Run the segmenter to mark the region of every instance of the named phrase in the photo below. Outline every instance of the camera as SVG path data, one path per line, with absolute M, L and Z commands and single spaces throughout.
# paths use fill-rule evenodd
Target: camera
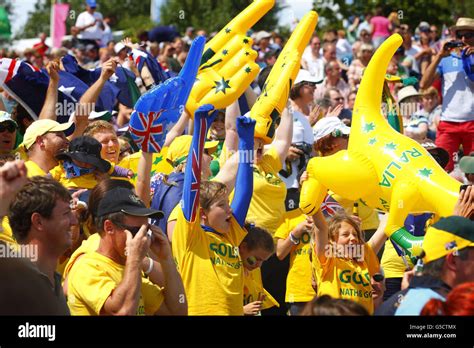
M 461 47 L 465 46 L 464 45 L 464 43 L 460 41 L 450 41 L 452 42 L 448 42 L 444 45 L 445 49 L 451 49 Z
M 295 147 L 300 150 L 303 151 L 304 155 L 310 156 L 312 152 L 312 145 L 307 143 L 301 142 L 299 143 L 295 143 L 291 145 L 294 147 Z

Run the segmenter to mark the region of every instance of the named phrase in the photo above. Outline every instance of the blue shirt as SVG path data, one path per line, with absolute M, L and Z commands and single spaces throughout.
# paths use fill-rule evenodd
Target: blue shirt
M 443 101 L 442 106 L 441 121 L 460 122 L 474 121 L 474 82 L 469 79 L 463 67 L 463 62 L 460 55 L 452 54 L 450 56 L 443 58 L 437 68 L 437 73 L 442 77 L 442 89 Z

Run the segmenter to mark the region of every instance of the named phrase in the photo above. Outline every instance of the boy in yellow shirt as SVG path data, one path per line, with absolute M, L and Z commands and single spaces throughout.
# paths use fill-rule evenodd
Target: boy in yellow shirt
M 239 162 L 234 199 L 230 207 L 226 185 L 218 182 L 201 182 L 202 160 L 206 133 L 216 114 L 212 105 L 203 105 L 195 112 L 195 127 L 185 173 L 183 195 L 172 239 L 173 254 L 183 281 L 189 305 L 189 315 L 243 315 L 243 269 L 239 251 L 239 246 L 246 234 L 244 223 L 252 193 L 252 172 L 250 160 Z M 239 135 L 239 151 L 244 154 L 253 153 L 253 140 L 255 121 L 245 117 L 240 117 L 237 122 Z
M 263 262 L 267 260 L 274 252 L 274 244 L 272 236 L 266 231 L 252 224 L 246 224 L 245 227 L 248 233 L 240 245 L 239 250 L 242 260 L 244 268 L 244 315 L 259 315 L 261 310 L 270 308 L 274 306 L 279 306 L 278 302 L 264 289 L 261 277 L 260 268 Z

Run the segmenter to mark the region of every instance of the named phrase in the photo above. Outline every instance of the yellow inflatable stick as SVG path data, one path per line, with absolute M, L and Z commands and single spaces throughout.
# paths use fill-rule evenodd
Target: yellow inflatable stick
M 403 228 L 408 213 L 434 212 L 437 218 L 452 215 L 458 196 L 460 184 L 446 173 L 419 143 L 393 130 L 381 113 L 381 97 L 385 73 L 391 57 L 402 42 L 401 36 L 395 33 L 385 41 L 375 53 L 365 71 L 356 98 L 348 149 L 340 151 L 331 156 L 310 159 L 307 169 L 309 178 L 302 186 L 300 208 L 307 214 L 314 214 L 319 208 L 328 189 L 347 199 L 355 200 L 360 199 L 369 207 L 389 212 L 386 234 L 411 256 L 418 256 L 421 251 L 422 238 L 413 236 Z
M 255 137 L 263 139 L 266 144 L 271 143 L 274 136 L 275 130 L 279 123 L 281 114 L 287 102 L 291 88 L 300 68 L 301 57 L 316 27 L 318 20 L 318 14 L 314 11 L 310 11 L 301 20 L 280 54 L 271 71 L 263 87 L 263 91 L 252 108 L 250 116 L 256 120 Z
M 196 80 L 186 105 L 186 109 L 192 118 L 199 105 L 212 104 L 217 109 L 225 108 L 240 97 L 255 78 L 259 71 L 259 67 L 255 62 L 258 53 L 252 49 L 253 42 L 245 33 L 274 6 L 275 0 L 256 0 L 245 9 L 222 29 L 215 37 L 206 44 Z

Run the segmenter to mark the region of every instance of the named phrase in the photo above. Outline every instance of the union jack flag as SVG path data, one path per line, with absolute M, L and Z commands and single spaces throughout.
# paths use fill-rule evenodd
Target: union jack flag
M 201 117 L 199 121 L 199 129 L 195 129 L 199 132 L 197 147 L 193 141 L 192 146 L 192 159 L 191 161 L 192 177 L 190 188 L 186 186 L 186 179 L 185 182 L 183 197 L 183 211 L 184 215 L 188 221 L 195 221 L 199 204 L 199 193 L 201 178 L 201 158 L 204 148 L 205 138 L 208 127 L 208 121 L 205 117 Z
M 320 208 L 323 214 L 326 218 L 334 216 L 336 213 L 344 210 L 343 208 L 331 195 L 327 194 Z
M 164 110 L 161 110 L 157 112 L 150 111 L 147 115 L 141 112 L 134 111 L 131 117 L 129 129 L 133 139 L 141 148 L 145 152 L 161 152 L 161 147 L 160 143 L 162 144 L 164 140 L 163 123 L 159 119 Z

